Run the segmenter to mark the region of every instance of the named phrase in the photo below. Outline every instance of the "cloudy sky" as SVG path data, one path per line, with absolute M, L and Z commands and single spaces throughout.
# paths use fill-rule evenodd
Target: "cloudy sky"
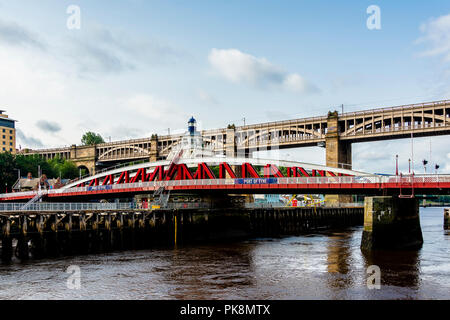
M 344 103 L 346 111 L 446 99 L 450 99 L 450 1 L 288 1 L 234 0 L 159 1 L 139 0 L 118 1 L 56 0 L 0 0 L 0 107 L 18 122 L 18 146 L 37 148 L 79 144 L 82 135 L 87 129 L 99 133 L 107 140 L 129 139 L 183 130 L 189 117 L 194 114 L 202 129 L 222 127 L 230 123 L 252 123 L 322 115 Z M 395 168 L 395 154 L 399 154 L 401 169 L 407 170 L 411 149 L 411 140 L 353 144 L 353 168 L 374 172 L 393 172 Z M 431 138 L 415 139 L 414 148 L 417 172 L 422 158 L 429 159 L 431 146 L 433 164 L 440 163 L 442 171 L 450 172 L 449 136 Z M 281 157 L 324 164 L 324 150 L 318 147 L 282 151 Z M 366 22 L 369 16 L 365 10 L 374 3 L 381 8 L 381 30 L 368 30 Z M 72 4 L 80 8 L 80 29 L 67 28 L 67 23 L 74 12 L 66 13 Z

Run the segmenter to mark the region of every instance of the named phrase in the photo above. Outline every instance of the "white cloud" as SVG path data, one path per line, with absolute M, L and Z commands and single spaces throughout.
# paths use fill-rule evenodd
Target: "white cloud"
M 275 85 L 291 91 L 302 93 L 310 93 L 318 90 L 313 85 L 306 81 L 303 77 L 296 73 L 287 73 L 280 68 L 274 65 L 264 58 L 258 58 L 249 54 L 244 53 L 237 49 L 219 49 L 213 48 L 208 57 L 209 62 L 216 72 L 228 80 L 235 83 L 245 83 L 257 86 Z
M 9 31 L 0 35 L 0 99 L 2 106 L 12 118 L 18 120 L 17 129 L 18 146 L 34 148 L 67 146 L 80 141 L 81 136 L 86 130 L 102 134 L 103 138 L 125 139 L 148 135 L 162 129 L 167 133 L 167 128 L 184 128 L 187 116 L 182 116 L 183 112 L 167 101 L 150 95 L 140 95 L 136 93 L 125 71 L 130 70 L 142 71 L 141 65 L 175 62 L 182 54 L 168 47 L 140 37 L 129 37 L 125 34 L 115 32 L 111 33 L 100 27 L 91 35 L 71 36 L 69 40 L 57 36 L 52 38 L 47 36 L 42 40 L 40 35 L 29 32 L 22 26 L 12 23 L 4 24 L 0 19 L 0 31 Z M 104 75 L 114 71 L 115 77 Z M 94 82 L 93 78 L 102 79 Z
M 44 146 L 41 140 L 25 134 L 23 131 L 17 128 L 16 130 L 17 138 L 17 148 L 22 148 L 20 149 L 29 148 L 41 148 Z
M 207 92 L 201 89 L 197 92 L 198 97 L 200 100 L 209 104 L 218 104 L 218 101 L 211 95 Z
M 421 54 L 424 56 L 439 56 L 443 57 L 444 61 L 450 62 L 450 14 L 436 18 L 432 19 L 426 23 L 421 25 L 420 29 L 423 34 L 423 36 L 417 40 L 417 43 L 425 43 L 429 48 Z
M 158 131 L 160 132 L 167 133 L 167 128 L 183 128 L 187 122 L 188 114 L 167 100 L 148 94 L 137 94 L 125 100 L 123 107 L 124 110 L 133 111 L 138 113 L 145 119 L 148 124 L 147 131 L 154 133 Z
M 302 92 L 302 93 L 315 91 L 315 88 L 310 85 L 306 80 L 297 74 L 288 74 L 283 81 L 283 86 L 287 89 L 297 92 Z
M 25 46 L 33 47 L 41 49 L 45 49 L 46 45 L 42 42 L 37 35 L 31 32 L 27 29 L 21 26 L 16 23 L 7 21 L 0 20 L 0 43 L 4 43 L 8 45 L 15 46 L 20 46 L 27 47 Z
M 61 130 L 61 126 L 58 123 L 45 120 L 40 120 L 36 122 L 36 126 L 40 129 L 45 132 L 54 133 L 58 132 Z
M 69 47 L 62 50 L 68 61 L 76 66 L 81 76 L 90 76 L 105 73 L 118 73 L 136 70 L 143 64 L 152 65 L 175 63 L 185 54 L 177 49 L 149 38 L 140 38 L 118 30 L 111 31 L 101 26 L 90 26 L 83 34 L 71 37 L 68 43 Z

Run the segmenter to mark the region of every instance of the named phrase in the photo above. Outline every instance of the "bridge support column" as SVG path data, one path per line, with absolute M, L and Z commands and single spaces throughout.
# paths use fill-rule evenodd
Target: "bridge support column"
M 450 228 L 450 208 L 445 208 L 444 211 L 444 228 L 445 230 L 449 230 Z
M 409 249 L 413 250 L 421 248 L 423 240 L 419 217 L 419 201 L 415 198 L 402 198 L 387 196 L 377 196 L 375 197 L 366 197 L 364 204 L 364 226 L 361 243 L 361 250 L 365 251 L 393 249 Z
M 326 165 L 330 167 L 349 169 L 352 169 L 352 146 L 350 142 L 342 141 L 339 138 L 339 125 L 337 112 L 330 112 L 328 116 L 327 123 L 326 146 Z M 340 203 L 352 203 L 352 195 L 327 195 L 324 200 L 328 206 L 336 206 Z
M 158 153 L 158 136 L 156 135 L 152 135 L 151 139 L 150 152 L 150 157 L 149 161 L 152 162 L 156 162 L 158 159 L 159 154 Z
M 2 242 L 1 261 L 5 263 L 9 263 L 11 261 L 12 257 L 13 250 L 11 232 L 11 221 L 7 218 L 2 227 L 2 239 L 1 237 Z
M 35 218 L 35 230 L 34 235 L 31 235 L 32 239 L 31 256 L 32 254 L 33 259 L 39 259 L 44 257 L 45 255 L 45 243 L 44 236 L 45 220 L 43 216 L 44 215 L 40 215 Z
M 225 151 L 226 158 L 227 157 L 236 157 L 237 151 L 235 135 L 235 130 L 234 128 L 230 128 L 226 130 Z
M 24 216 L 19 219 L 21 226 L 20 234 L 17 240 L 18 240 L 17 244 L 18 250 L 18 257 L 21 261 L 25 261 L 29 259 L 29 250 L 27 232 L 27 218 L 28 217 Z
M 336 167 L 334 168 L 352 169 L 352 151 L 350 142 L 340 140 L 339 137 L 340 132 L 339 127 L 339 121 L 337 111 L 328 113 L 327 125 L 326 144 L 326 162 L 327 166 Z
M 89 172 L 89 174 L 95 174 L 96 168 L 96 145 L 80 146 L 72 145 L 70 153 L 70 159 L 75 163 L 78 168 L 82 168 L 85 167 Z
M 237 146 L 236 143 L 235 128 L 231 127 L 226 130 L 226 139 L 225 141 L 224 152 L 227 158 L 228 157 L 233 158 L 239 156 L 245 156 L 242 154 L 238 154 Z M 232 165 L 231 168 L 235 173 L 238 178 L 242 175 L 239 175 L 240 171 L 239 172 L 240 168 L 239 166 Z M 231 178 L 227 172 L 226 173 L 226 178 Z

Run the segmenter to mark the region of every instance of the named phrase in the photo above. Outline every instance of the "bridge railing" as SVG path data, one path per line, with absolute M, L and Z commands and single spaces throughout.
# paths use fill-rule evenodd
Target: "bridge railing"
M 0 203 L 0 212 L 64 212 L 87 211 L 95 211 L 126 210 L 139 210 L 152 209 L 153 203 L 149 202 L 145 208 L 143 205 L 132 202 L 125 203 L 35 203 L 26 208 L 23 208 L 23 203 Z M 193 209 L 208 208 L 212 205 L 208 203 L 200 202 L 190 203 L 180 202 L 178 203 L 170 203 L 163 209 Z
M 437 101 L 431 102 L 405 105 L 390 107 L 378 108 L 352 112 L 348 112 L 341 115 L 341 117 L 346 116 L 366 115 L 368 114 L 382 112 L 387 112 L 404 111 L 410 109 L 418 108 L 423 107 L 428 107 L 443 106 L 448 105 L 450 104 L 450 100 L 440 100 L 442 101 Z
M 284 208 L 288 207 L 292 208 L 293 206 L 289 205 L 289 206 L 284 203 L 261 203 L 256 202 L 252 203 L 245 203 L 245 207 L 248 208 L 254 209 L 263 208 Z M 364 207 L 364 203 L 362 202 L 357 202 L 355 203 L 344 203 L 334 204 L 333 207 L 344 208 L 357 208 Z M 308 207 L 313 208 L 317 206 L 318 207 L 327 207 L 319 203 L 315 204 L 300 204 L 295 207 Z
M 172 187 L 177 186 L 206 186 L 264 184 L 266 185 L 277 184 L 359 184 L 376 183 L 380 184 L 385 183 L 400 183 L 404 184 L 419 183 L 450 182 L 450 175 L 415 175 L 413 176 L 358 176 L 316 177 L 301 177 L 267 178 L 216 179 L 183 180 L 163 181 L 142 182 L 116 185 L 109 185 L 93 187 L 83 187 L 67 189 L 62 189 L 50 190 L 48 194 L 54 194 L 70 192 L 81 192 L 101 190 L 118 190 L 123 189 L 146 188 Z
M 395 176 L 339 176 L 333 177 L 329 176 L 325 177 L 294 177 L 272 178 L 251 178 L 229 179 L 211 179 L 189 180 L 160 181 L 144 182 L 86 187 L 81 187 L 65 189 L 54 189 L 42 191 L 44 195 L 72 193 L 78 193 L 94 191 L 133 189 L 147 188 L 150 190 L 161 187 L 188 186 L 215 186 L 238 185 L 269 185 L 279 185 L 306 184 L 310 185 L 337 184 L 384 184 L 388 183 L 395 184 L 403 184 L 440 183 L 450 183 L 450 175 L 425 175 Z M 23 192 L 4 194 L 0 194 L 0 199 L 12 197 L 16 198 L 21 197 L 33 197 L 38 191 L 30 191 L 28 192 Z
M 130 204 L 126 203 L 61 203 L 34 203 L 30 205 L 26 208 L 23 208 L 23 203 L 0 203 L 0 212 L 19 211 L 56 211 L 60 212 L 65 211 L 73 211 L 96 210 L 105 210 L 126 209 L 130 209 Z

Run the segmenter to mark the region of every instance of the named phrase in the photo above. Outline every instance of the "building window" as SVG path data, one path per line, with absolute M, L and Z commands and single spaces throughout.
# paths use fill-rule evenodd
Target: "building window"
M 12 150 L 14 149 L 10 148 L 10 152 L 14 151 Z
M 10 134 L 14 133 L 13 132 L 13 130 L 10 130 Z
M 10 140 L 14 139 L 12 138 L 14 137 L 10 136 Z
M 5 143 L 7 142 L 3 141 L 3 145 L 7 144 Z
M 3 147 L 3 151 L 6 151 L 5 147 Z
M 4 132 L 5 132 L 5 129 L 1 130 Z
M 10 142 L 10 146 L 12 146 L 12 142 Z
M 3 135 L 3 139 L 5 139 L 5 135 Z

